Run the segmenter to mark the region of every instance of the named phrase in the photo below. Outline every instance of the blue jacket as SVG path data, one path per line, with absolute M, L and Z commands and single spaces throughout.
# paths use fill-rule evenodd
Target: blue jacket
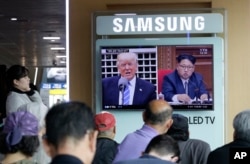
M 134 95 L 133 101 L 133 105 L 145 105 L 150 101 L 156 99 L 156 87 L 148 81 L 140 79 L 141 78 L 136 78 L 135 90 Z M 120 76 L 116 76 L 112 77 L 104 78 L 102 81 L 102 89 L 103 89 L 102 93 L 103 105 L 119 105 L 119 93 L 118 82 L 120 78 Z
M 164 76 L 162 87 L 162 92 L 164 95 L 166 101 L 172 101 L 172 97 L 176 94 L 184 94 L 185 92 L 185 90 L 182 81 L 177 72 L 177 70 L 176 70 L 171 73 L 167 75 Z M 201 95 L 205 93 L 208 94 L 208 92 L 206 89 L 203 79 L 202 75 L 194 72 L 189 79 L 188 86 L 188 94 L 191 99 L 198 98 L 200 98 Z

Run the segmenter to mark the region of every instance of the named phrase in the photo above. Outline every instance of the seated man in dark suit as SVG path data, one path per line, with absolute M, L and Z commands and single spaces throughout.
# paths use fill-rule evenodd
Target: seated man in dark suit
M 137 54 L 133 53 L 129 52 L 131 53 L 122 53 L 118 54 L 117 58 L 117 62 L 116 64 L 120 75 L 118 76 L 111 77 L 105 78 L 102 80 L 103 98 L 103 105 L 145 105 L 149 102 L 154 99 L 156 99 L 156 88 L 154 85 L 147 81 L 136 77 L 136 73 L 138 65 L 137 58 Z
M 230 148 L 233 152 L 233 148 L 248 148 L 249 151 L 250 145 L 250 110 L 246 110 L 237 114 L 233 121 L 233 125 L 234 131 L 233 141 L 218 148 L 211 152 L 208 157 L 207 164 L 228 164 L 230 163 L 230 159 L 234 158 L 234 156 L 230 155 Z M 241 159 L 237 161 L 231 162 L 235 163 L 241 163 Z M 244 163 L 247 161 L 242 161 Z
M 145 150 L 145 151 L 141 157 L 136 159 L 126 160 L 113 163 L 115 164 L 172 164 L 178 161 L 180 153 L 179 148 L 177 143 L 173 138 L 168 135 L 164 134 L 154 137 L 151 141 L 150 141 Z
M 176 70 L 169 74 L 165 76 L 164 76 L 162 88 L 162 92 L 164 95 L 166 101 L 173 102 L 181 102 L 187 104 L 191 103 L 193 99 L 194 100 L 198 99 L 202 102 L 203 101 L 208 100 L 209 96 L 204 83 L 202 75 L 193 71 L 195 71 L 195 66 L 196 58 L 193 56 L 189 54 L 182 54 L 177 57 L 177 66 Z

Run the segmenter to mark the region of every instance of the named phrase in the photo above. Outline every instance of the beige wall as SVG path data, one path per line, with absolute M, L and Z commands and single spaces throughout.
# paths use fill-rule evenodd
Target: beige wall
M 213 8 L 225 8 L 227 12 L 227 33 L 226 38 L 228 42 L 226 52 L 226 64 L 225 73 L 226 77 L 225 106 L 226 115 L 225 120 L 225 137 L 227 142 L 232 140 L 233 129 L 232 128 L 232 120 L 236 113 L 244 109 L 249 108 L 250 103 L 248 94 L 250 90 L 250 64 L 249 66 L 250 53 L 248 52 L 250 45 L 249 28 L 250 30 L 250 0 L 241 0 L 240 2 L 232 0 L 213 0 L 209 1 L 201 0 L 197 0 L 194 2 L 200 2 L 206 5 L 211 3 Z M 139 6 L 145 6 L 145 8 L 165 8 L 174 7 L 177 5 L 170 3 L 193 2 L 190 0 L 182 0 L 184 1 L 176 0 L 126 0 L 124 3 L 124 0 L 93 0 L 89 1 L 81 0 L 69 0 L 70 10 L 70 70 L 70 100 L 80 100 L 85 102 L 90 105 L 92 104 L 92 71 L 91 62 L 92 64 L 91 55 L 91 13 L 95 11 L 107 10 L 107 5 L 109 9 L 122 8 L 126 9 L 129 7 L 135 9 Z M 183 5 L 183 7 L 191 7 L 195 5 L 192 3 Z

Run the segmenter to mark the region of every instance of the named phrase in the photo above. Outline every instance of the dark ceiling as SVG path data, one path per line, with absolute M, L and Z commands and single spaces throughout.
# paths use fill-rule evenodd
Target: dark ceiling
M 0 64 L 4 64 L 8 66 L 14 64 L 21 64 L 30 67 L 36 66 L 40 67 L 63 66 L 66 58 L 57 58 L 56 55 L 65 56 L 66 52 L 65 50 L 53 51 L 49 48 L 54 47 L 66 47 L 66 23 L 65 0 L 0 0 Z M 43 40 L 43 36 L 58 36 L 62 39 L 53 41 L 47 40 Z M 9 20 L 14 17 L 18 19 L 15 21 Z

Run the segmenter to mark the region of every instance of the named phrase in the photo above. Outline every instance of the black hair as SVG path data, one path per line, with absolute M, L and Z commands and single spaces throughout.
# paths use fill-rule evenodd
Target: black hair
M 189 133 L 188 118 L 183 115 L 179 114 L 173 114 L 172 116 L 173 122 L 172 126 L 168 129 L 167 134 L 174 138 L 175 140 L 180 141 L 185 141 L 189 139 Z
M 50 144 L 54 145 L 56 149 L 57 149 L 60 144 L 64 142 L 66 138 L 72 138 L 76 140 L 79 140 L 84 137 L 88 130 L 94 130 L 95 126 L 94 121 L 94 115 L 90 107 L 88 107 L 85 103 L 73 101 L 74 102 L 62 102 L 64 103 L 54 105 L 48 112 L 45 118 L 46 126 L 46 133 L 45 137 Z
M 164 134 L 160 135 L 155 136 L 152 140 L 151 138 L 151 140 L 147 146 L 144 153 L 148 154 L 149 153 L 152 151 L 154 151 L 160 155 L 162 156 L 170 154 L 173 154 L 173 156 L 177 156 L 178 157 L 180 156 L 180 152 L 179 147 L 177 141 L 174 140 L 171 136 Z
M 26 67 L 19 65 L 12 65 L 8 70 L 7 68 L 6 77 L 7 86 L 10 88 L 14 87 L 13 86 L 13 80 L 16 80 L 14 79 L 19 80 L 21 78 L 26 77 L 24 76 L 28 76 L 29 72 L 29 71 Z
M 180 54 L 180 55 L 176 57 L 178 63 L 179 63 L 183 60 L 186 59 L 190 61 L 193 65 L 196 63 L 196 58 L 190 54 L 189 54 L 183 53 L 185 54 Z
M 167 132 L 166 134 L 167 134 L 174 138 L 175 140 L 180 141 L 187 141 L 189 138 L 189 134 L 188 130 L 178 129 L 177 129 L 170 127 Z
M 150 104 L 151 103 L 147 104 L 145 111 L 145 121 L 153 125 L 165 123 L 165 121 L 169 119 L 170 117 L 171 119 L 172 113 L 172 109 L 163 110 L 163 111 L 157 113 L 153 113 L 151 107 L 150 108 Z
M 0 136 L 0 153 L 5 154 L 10 154 L 15 153 L 19 151 L 25 155 L 29 157 L 32 157 L 37 150 L 39 146 L 39 140 L 38 135 L 36 136 L 22 136 L 22 137 L 21 141 L 17 144 L 12 146 L 8 146 L 6 142 L 6 138 L 7 134 L 6 133 L 2 133 Z

